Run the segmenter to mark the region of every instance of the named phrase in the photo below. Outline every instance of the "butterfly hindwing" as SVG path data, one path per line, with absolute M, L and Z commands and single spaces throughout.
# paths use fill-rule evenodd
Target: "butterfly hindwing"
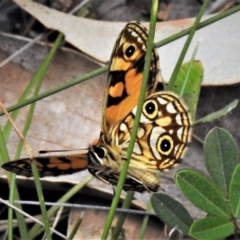
M 144 136 L 140 134 L 139 139 L 139 144 L 142 149 L 147 152 L 146 157 L 149 162 L 145 168 L 163 170 L 172 166 L 181 158 L 185 151 L 186 147 L 190 140 L 191 132 L 191 120 L 189 112 L 180 98 L 176 94 L 169 92 L 159 92 L 151 95 L 144 101 L 143 112 L 141 122 L 141 126 L 145 132 Z M 149 152 L 151 153 L 151 157 L 149 156 Z
M 191 122 L 189 114 L 183 102 L 174 93 L 161 91 L 150 95 L 145 99 L 139 125 L 138 132 L 130 164 L 131 167 L 147 170 L 162 170 L 170 167 L 175 164 L 178 159 L 182 156 L 190 139 L 191 133 Z M 122 144 L 122 151 L 126 151 L 130 138 L 136 111 L 136 106 L 131 113 L 122 121 L 116 129 L 115 133 L 118 137 L 119 143 Z
M 87 169 L 88 163 L 87 155 L 76 155 L 68 156 L 64 155 L 62 156 L 40 156 L 35 158 L 35 162 L 37 166 L 39 172 L 39 176 L 41 177 L 52 176 L 57 176 L 75 173 L 76 172 Z M 8 162 L 9 163 L 4 163 L 2 166 L 3 169 L 16 173 L 18 175 L 20 175 L 28 177 L 32 177 L 31 163 L 32 159 L 26 158 L 22 159 Z
M 171 92 L 166 92 L 162 91 L 151 94 L 146 98 L 144 102 L 137 135 L 129 167 L 127 178 L 123 188 L 125 189 L 134 189 L 142 193 L 142 189 L 153 191 L 156 191 L 160 188 L 159 183 L 155 173 L 160 170 L 168 169 L 176 163 L 182 156 L 190 139 L 191 133 L 191 119 L 189 113 L 182 100 L 175 94 Z M 112 138 L 121 146 L 121 152 L 122 156 L 126 156 L 127 149 L 129 144 L 137 107 L 135 107 L 118 125 L 114 130 Z M 112 178 L 108 179 L 109 182 L 113 181 Z M 121 168 L 119 166 L 119 173 Z

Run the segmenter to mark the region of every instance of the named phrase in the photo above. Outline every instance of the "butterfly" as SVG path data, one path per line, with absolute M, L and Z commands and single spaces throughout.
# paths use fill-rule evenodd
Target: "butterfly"
M 124 28 L 120 34 L 116 42 L 111 56 L 108 75 L 107 84 L 103 106 L 101 130 L 100 136 L 94 143 L 90 144 L 86 151 L 72 151 L 68 154 L 64 152 L 54 155 L 43 154 L 36 157 L 35 160 L 39 171 L 40 177 L 70 174 L 86 169 L 97 178 L 113 186 L 116 186 L 121 170 L 123 161 L 126 160 L 126 156 L 137 108 L 138 100 L 143 77 L 143 71 L 147 46 L 147 30 L 137 22 L 129 22 Z M 126 191 L 134 191 L 143 192 L 147 190 L 156 192 L 160 189 L 159 180 L 156 174 L 159 171 L 170 168 L 180 159 L 184 152 L 191 137 L 191 118 L 187 109 L 179 96 L 171 92 L 157 90 L 160 82 L 159 61 L 157 50 L 154 48 L 152 52 L 147 89 L 133 151 L 130 162 L 128 171 L 123 188 Z M 5 163 L 1 166 L 6 170 L 28 177 L 32 176 L 30 159 L 26 158 Z

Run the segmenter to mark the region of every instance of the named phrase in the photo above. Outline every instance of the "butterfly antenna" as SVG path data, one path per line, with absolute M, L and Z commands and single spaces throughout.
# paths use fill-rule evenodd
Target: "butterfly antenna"
M 88 148 L 84 148 L 80 149 L 76 149 L 64 150 L 41 150 L 37 153 L 42 154 L 50 153 L 63 152 L 78 151 L 84 150 L 88 150 Z

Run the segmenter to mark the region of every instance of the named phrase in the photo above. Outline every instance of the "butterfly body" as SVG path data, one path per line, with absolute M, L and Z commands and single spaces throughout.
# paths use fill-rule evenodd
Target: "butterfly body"
M 64 154 L 57 156 L 43 155 L 35 158 L 39 172 L 41 177 L 52 175 L 53 176 L 72 173 L 86 169 L 97 178 L 111 185 L 116 186 L 120 174 L 122 170 L 122 165 L 125 160 L 137 109 L 138 100 L 143 77 L 143 69 L 145 61 L 147 34 L 146 29 L 136 22 L 129 22 L 119 35 L 112 53 L 103 108 L 102 118 L 101 133 L 99 139 L 89 146 L 88 150 L 83 152 Z M 191 123 L 190 116 L 187 109 L 180 98 L 175 93 L 162 91 L 157 92 L 157 87 L 160 81 L 159 68 L 159 64 L 157 50 L 153 48 L 151 60 L 151 65 L 149 72 L 148 85 L 132 155 L 130 161 L 129 167 L 123 189 L 126 191 L 136 191 L 140 192 L 149 191 L 157 191 L 160 189 L 158 177 L 156 175 L 157 172 L 171 167 L 180 159 L 183 154 L 190 139 L 191 133 Z M 5 169 L 28 177 L 32 175 L 30 163 L 30 159 L 15 160 L 2 165 Z

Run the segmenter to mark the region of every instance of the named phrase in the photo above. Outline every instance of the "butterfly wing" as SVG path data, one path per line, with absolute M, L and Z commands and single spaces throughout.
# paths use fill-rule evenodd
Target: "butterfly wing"
M 162 91 L 151 94 L 144 100 L 137 136 L 134 147 L 127 175 L 126 180 L 123 186 L 124 190 L 132 190 L 142 192 L 146 190 L 154 191 L 158 191 L 159 187 L 159 181 L 154 172 L 170 168 L 172 166 L 180 159 L 184 152 L 191 137 L 191 118 L 189 112 L 180 98 L 172 92 L 166 92 Z M 136 106 L 112 131 L 112 145 L 118 146 L 122 149 L 119 154 L 121 157 L 116 156 L 113 162 L 109 156 L 107 163 L 113 166 L 108 168 L 106 164 L 101 171 L 94 172 L 97 177 L 106 181 L 115 186 L 121 170 L 121 163 L 126 156 L 137 108 Z
M 147 37 L 148 35 L 146 29 L 136 22 L 129 22 L 121 32 L 117 40 L 113 50 L 110 62 L 109 72 L 105 96 L 103 112 L 102 131 L 110 133 L 113 127 L 127 116 L 137 104 L 143 77 L 143 69 L 144 67 L 147 44 Z M 155 89 L 160 79 L 159 68 L 158 54 L 156 49 L 153 49 L 148 82 L 148 92 L 153 92 Z
M 189 112 L 180 98 L 173 93 L 164 91 L 152 94 L 145 99 L 143 107 L 143 111 L 141 116 L 138 133 L 133 152 L 130 167 L 148 170 L 161 170 L 169 168 L 179 160 L 183 154 L 191 137 L 191 118 Z M 119 136 L 119 140 L 125 147 L 125 151 L 126 151 L 130 136 L 136 111 L 136 107 L 133 110 L 117 128 L 117 135 Z
M 156 192 L 159 188 L 158 180 L 156 180 L 150 172 L 146 171 L 144 171 L 145 177 L 148 176 L 148 177 L 150 184 L 146 185 L 140 180 L 139 179 L 134 177 L 134 174 L 128 174 L 125 179 L 124 185 L 123 186 L 123 190 L 128 191 L 136 191 L 141 193 L 147 190 L 150 191 Z M 88 169 L 90 173 L 100 180 L 104 182 L 113 186 L 116 186 L 118 182 L 119 178 L 119 170 L 118 172 L 114 172 L 112 168 L 108 167 L 102 168 L 93 168 L 89 167 Z M 152 179 L 154 178 L 154 183 L 152 183 L 151 179 Z
M 41 156 L 35 157 L 35 161 L 39 172 L 40 177 L 55 176 L 70 174 L 87 169 L 88 163 L 88 159 L 87 154 L 76 154 L 72 153 L 71 155 L 67 155 L 45 156 Z M 20 175 L 28 177 L 32 177 L 31 162 L 34 160 L 27 158 L 22 159 L 8 162 L 3 164 L 2 168 L 6 170 L 18 174 L 16 175 Z
M 149 187 L 144 185 L 142 182 L 135 178 L 129 175 L 127 175 L 123 186 L 123 190 L 127 192 L 128 191 L 136 191 L 141 193 L 147 190 L 154 191 L 155 193 L 156 189 L 154 188 L 149 188 Z M 112 186 L 116 186 L 118 182 L 119 178 L 119 173 L 108 172 L 106 171 L 101 171 L 98 175 L 94 175 L 99 179 L 111 184 Z

